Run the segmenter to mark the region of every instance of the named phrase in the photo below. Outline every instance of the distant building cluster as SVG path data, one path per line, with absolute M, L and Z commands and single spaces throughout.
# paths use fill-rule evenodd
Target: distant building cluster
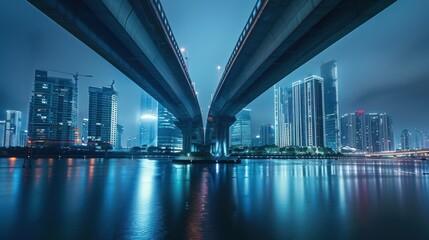
M 338 96 L 338 67 L 336 61 L 333 60 L 321 65 L 320 73 L 320 77 L 315 75 L 307 77 L 302 81 L 293 82 L 291 87 L 274 86 L 274 123 L 275 143 L 278 147 L 295 146 L 318 147 L 327 147 L 339 152 L 343 148 L 353 151 L 372 152 L 395 150 L 394 139 L 393 125 L 391 117 L 385 114 L 373 113 L 366 113 L 362 111 L 346 114 L 340 118 Z
M 291 87 L 274 86 L 274 117 L 275 115 L 274 132 L 275 144 L 280 147 L 295 146 L 328 147 L 338 151 L 340 144 L 339 113 L 338 100 L 338 87 L 337 64 L 334 60 L 321 65 L 321 77 L 314 75 L 308 77 L 301 81 L 297 81 L 293 82 Z
M 366 113 L 362 110 L 352 113 L 344 114 L 341 119 L 342 146 L 350 147 L 363 152 L 372 152 L 391 151 L 395 150 L 393 125 L 391 117 L 385 114 L 373 113 Z
M 166 108 L 161 105 L 147 93 L 143 92 L 141 96 L 140 125 L 140 129 L 139 136 L 132 137 L 127 140 L 127 147 L 129 148 L 138 146 L 146 148 L 151 147 L 156 147 L 173 152 L 180 152 L 182 149 L 182 131 L 175 125 L 176 119 Z

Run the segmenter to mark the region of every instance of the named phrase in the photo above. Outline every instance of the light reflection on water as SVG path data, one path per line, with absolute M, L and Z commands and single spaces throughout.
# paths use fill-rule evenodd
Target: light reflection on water
M 0 239 L 83 239 L 87 238 L 104 239 L 239 239 L 287 239 L 429 239 L 429 174 L 429 163 L 421 161 L 363 160 L 336 161 L 330 160 L 249 160 L 240 165 L 175 165 L 168 161 L 117 159 L 39 159 L 34 161 L 31 169 L 22 168 L 23 159 L 0 159 Z

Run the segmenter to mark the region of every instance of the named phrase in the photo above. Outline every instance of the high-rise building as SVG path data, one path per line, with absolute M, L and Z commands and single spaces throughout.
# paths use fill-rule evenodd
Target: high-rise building
M 88 118 L 83 118 L 82 124 L 82 128 L 81 141 L 82 145 L 87 145 L 88 139 Z
M 241 147 L 248 146 L 248 147 L 252 145 L 251 124 L 251 109 L 242 109 L 236 116 L 236 120 L 234 124 L 230 127 L 230 146 L 233 147 Z
M 182 142 L 183 142 L 181 130 L 175 126 L 176 119 L 166 108 L 161 105 L 158 105 L 158 147 L 168 149 L 173 152 L 180 152 L 182 149 Z
M 304 79 L 304 93 L 305 95 L 304 100 L 305 122 L 304 126 L 306 127 L 305 136 L 307 146 L 312 146 L 323 147 L 325 146 L 324 109 L 324 100 L 323 79 L 317 76 L 313 75 Z
M 47 71 L 39 70 L 35 70 L 35 76 L 34 89 L 30 104 L 28 131 L 29 139 L 31 145 L 40 147 L 57 146 L 61 147 L 74 145 L 76 140 L 75 138 L 77 106 L 76 101 L 77 92 L 76 83 L 72 79 L 53 77 L 49 77 Z
M 8 147 L 19 146 L 19 136 L 21 129 L 21 115 L 22 115 L 20 111 L 12 110 L 7 110 L 6 113 L 5 136 L 5 144 L 4 142 L 5 147 Z
M 306 127 L 305 122 L 306 124 L 305 117 L 306 117 L 305 110 L 305 102 L 304 85 L 301 81 L 297 81 L 292 83 L 292 140 L 292 145 L 299 146 L 306 146 L 307 144 L 305 136 L 306 136 Z
M 6 121 L 2 120 L 0 120 L 0 147 L 4 147 L 5 141 L 5 135 L 6 125 Z
M 379 129 L 380 135 L 380 151 L 391 151 L 395 150 L 394 139 L 394 135 L 393 122 L 391 118 L 391 117 L 384 113 L 383 113 L 379 115 L 380 127 L 380 131 Z
M 349 114 L 344 114 L 341 118 L 341 134 L 342 132 L 341 139 L 341 145 L 344 146 L 353 147 L 357 146 L 356 139 L 356 117 L 355 113 L 347 113 Z
M 427 132 L 420 131 L 416 129 L 415 128 L 414 139 L 414 148 L 417 149 L 429 149 L 429 133 Z
M 110 144 L 114 149 L 117 145 L 117 105 L 118 97 L 117 92 L 113 89 L 113 84 L 109 87 L 89 87 L 89 101 L 88 124 L 88 144 L 95 145 L 106 144 L 104 143 Z
M 274 117 L 275 145 L 279 147 L 283 147 L 292 145 L 292 88 L 274 86 Z
M 119 150 L 123 148 L 122 142 L 122 138 L 124 130 L 124 127 L 122 125 L 118 124 L 117 125 L 117 142 L 116 149 L 120 149 Z
M 409 131 L 406 129 L 404 129 L 401 134 L 401 150 L 407 150 L 411 149 L 410 146 L 411 135 Z
M 149 146 L 157 146 L 158 116 L 158 102 L 154 99 L 147 93 L 143 92 L 141 96 L 140 125 L 140 146 L 146 145 Z
M 333 60 L 328 62 L 321 65 L 321 76 L 324 80 L 324 98 L 325 120 L 325 136 L 326 141 L 325 146 L 333 149 L 338 150 L 341 142 L 340 139 L 339 114 L 338 91 L 338 85 L 337 62 Z
M 393 126 L 391 118 L 387 114 L 370 113 L 366 113 L 362 110 L 360 110 L 355 113 L 349 113 L 342 116 L 341 119 L 342 146 L 348 146 L 366 152 L 372 152 L 389 151 L 394 150 L 393 131 Z
M 260 126 L 260 137 L 261 145 L 263 146 L 270 145 L 274 145 L 274 127 L 270 124 L 264 124 Z
M 21 147 L 25 147 L 27 146 L 28 136 L 28 131 L 26 130 L 24 130 L 20 132 L 19 141 L 19 146 Z

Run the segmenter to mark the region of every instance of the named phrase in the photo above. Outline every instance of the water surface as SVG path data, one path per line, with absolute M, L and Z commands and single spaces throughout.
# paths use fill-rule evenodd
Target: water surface
M 421 161 L 375 160 L 244 160 L 241 165 L 175 165 L 170 162 L 142 159 L 40 159 L 33 161 L 31 169 L 22 168 L 23 159 L 0 159 L 0 239 L 307 239 L 429 239 L 429 174 L 429 163 Z

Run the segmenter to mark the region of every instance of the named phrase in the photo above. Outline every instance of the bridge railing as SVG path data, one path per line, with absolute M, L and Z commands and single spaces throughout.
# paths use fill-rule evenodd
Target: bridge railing
M 245 26 L 240 35 L 231 55 L 226 65 L 225 70 L 222 76 L 222 80 L 224 78 L 228 72 L 234 60 L 234 59 L 238 53 L 241 46 L 243 44 L 246 37 L 249 33 L 249 31 L 255 19 L 265 2 L 269 1 L 267 0 L 257 0 L 257 1 L 252 11 L 250 16 L 247 21 Z
M 188 68 L 184 59 L 181 51 L 180 48 L 177 43 L 171 28 L 167 19 L 160 0 L 152 0 L 152 1 L 154 8 L 157 12 L 161 19 L 161 22 L 168 36 L 173 48 L 175 51 L 181 65 L 185 72 L 186 77 L 190 85 L 192 86 L 192 82 L 190 77 L 189 75 Z

